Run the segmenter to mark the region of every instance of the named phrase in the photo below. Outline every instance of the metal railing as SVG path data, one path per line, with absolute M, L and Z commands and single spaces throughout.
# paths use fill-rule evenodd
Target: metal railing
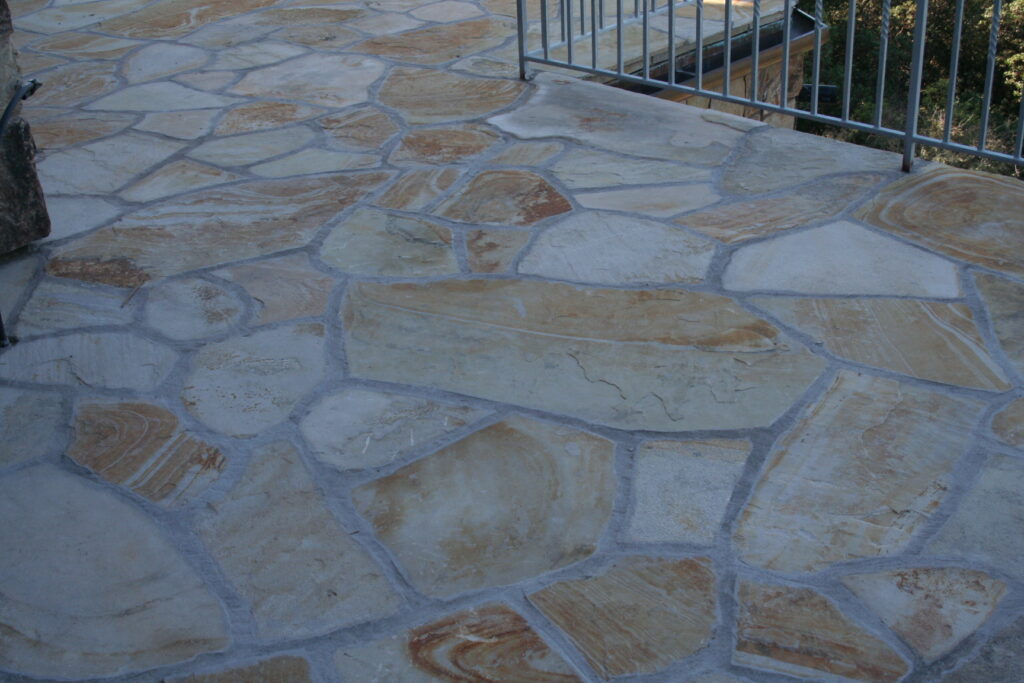
M 538 0 L 533 0 L 535 17 L 530 15 L 527 0 L 518 0 L 518 41 L 521 78 L 527 78 L 528 64 L 567 68 L 646 92 L 675 93 L 725 102 L 902 140 L 903 170 L 910 170 L 918 145 L 926 145 L 1001 162 L 1024 164 L 1024 96 L 1016 108 L 1016 132 L 1005 136 L 999 150 L 990 145 L 991 112 L 1003 0 L 992 0 L 980 116 L 971 126 L 970 139 L 956 126 L 961 59 L 965 0 L 956 0 L 951 36 L 928 34 L 929 0 L 916 0 L 909 64 L 894 64 L 890 53 L 892 0 L 875 0 L 881 12 L 872 35 L 871 58 L 876 68 L 874 74 L 855 73 L 854 58 L 857 53 L 858 0 L 847 0 L 841 87 L 826 86 L 821 83 L 823 49 L 831 34 L 823 18 L 823 0 L 807 0 L 808 12 L 797 10 L 795 0 L 569 0 Z M 926 40 L 947 42 L 950 56 L 941 133 L 923 134 L 920 128 L 923 66 L 926 58 Z M 810 58 L 807 107 L 798 106 L 791 89 L 804 83 L 805 73 L 792 73 L 791 59 L 795 48 Z M 869 115 L 852 113 L 854 79 L 870 78 L 875 99 Z M 782 83 L 767 97 L 762 89 L 762 60 L 771 52 Z M 910 76 L 895 99 L 889 81 L 897 69 Z M 834 93 L 839 101 L 830 114 L 819 105 L 823 92 Z M 747 87 L 739 94 L 731 83 L 740 68 L 749 75 Z

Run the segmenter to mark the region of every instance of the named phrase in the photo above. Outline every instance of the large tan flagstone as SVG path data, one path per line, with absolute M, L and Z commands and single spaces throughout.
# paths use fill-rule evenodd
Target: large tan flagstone
M 1020 534 L 1024 524 L 1024 462 L 1021 457 L 992 454 L 985 464 L 973 485 L 935 537 L 925 548 L 928 553 L 963 557 L 982 561 L 1020 579 L 1024 578 L 1024 534 Z
M 403 162 L 421 163 L 435 165 L 454 163 L 483 152 L 501 140 L 498 136 L 484 127 L 472 126 L 417 129 L 406 134 L 398 147 L 389 159 L 394 163 Z
M 467 233 L 466 238 L 467 259 L 470 270 L 475 273 L 486 273 L 507 272 L 512 262 L 530 239 L 531 233 L 526 230 L 475 230 Z
M 510 112 L 491 118 L 490 123 L 521 138 L 568 137 L 586 145 L 631 155 L 715 165 L 721 163 L 743 136 L 741 132 L 728 126 L 704 120 L 697 109 L 606 86 L 548 74 L 540 74 L 534 79 L 535 89 L 526 103 Z
M 257 313 L 257 323 L 263 324 L 302 317 L 321 315 L 325 310 L 328 298 L 334 286 L 333 278 L 313 267 L 307 254 L 296 254 L 238 265 L 215 272 L 218 276 L 234 282 L 244 288 L 255 301 Z
M 733 663 L 818 681 L 851 679 L 871 683 L 894 683 L 908 671 L 908 664 L 887 645 L 842 614 L 831 600 L 813 589 L 742 581 L 739 586 L 736 645 L 733 655 Z
M 371 208 L 360 208 L 328 234 L 320 250 L 320 257 L 326 263 L 349 273 L 367 275 L 421 276 L 457 274 L 459 269 L 452 247 L 452 237 L 450 228 L 434 222 Z
M 591 555 L 611 514 L 614 494 L 613 447 L 610 441 L 577 430 L 516 416 L 479 431 L 384 478 L 362 485 L 352 492 L 356 509 L 371 522 L 380 540 L 389 548 L 416 588 L 427 595 L 445 597 L 471 590 L 513 583 L 572 564 Z
M 180 37 L 213 22 L 274 4 L 274 0 L 163 0 L 138 11 L 105 21 L 99 28 L 105 33 L 120 35 L 135 38 L 147 38 L 151 39 Z
M 316 458 L 340 469 L 360 469 L 384 466 L 484 416 L 485 410 L 456 404 L 444 403 L 418 397 L 361 389 L 350 388 L 320 399 L 300 422 L 300 427 Z
M 260 131 L 283 126 L 305 120 L 313 117 L 321 110 L 305 105 L 283 102 L 257 102 L 232 108 L 221 118 L 214 132 L 215 135 L 230 135 Z
M 317 323 L 304 323 L 255 331 L 248 335 L 206 345 L 196 354 L 182 391 L 182 401 L 190 412 L 209 427 L 232 436 L 247 437 L 284 421 L 301 398 L 322 380 L 325 366 L 324 351 L 324 327 Z
M 783 572 L 814 572 L 844 560 L 891 555 L 902 550 L 938 507 L 952 483 L 951 470 L 967 446 L 968 437 L 984 406 L 977 401 L 943 395 L 890 380 L 842 371 L 825 395 L 806 411 L 796 427 L 773 447 L 752 495 L 740 517 L 734 536 L 741 560 L 756 566 Z
M 200 536 L 235 588 L 247 600 L 257 623 L 258 635 L 262 640 L 299 639 L 387 616 L 398 610 L 400 599 L 371 558 L 329 513 L 317 485 L 303 467 L 299 453 L 288 442 L 278 442 L 256 450 L 241 479 L 223 499 L 213 502 L 196 519 Z
M 100 0 L 95 2 L 59 5 L 38 11 L 19 19 L 18 28 L 22 30 L 51 34 L 74 30 L 99 22 L 107 18 L 130 12 L 148 4 L 149 0 Z
M 722 188 L 729 192 L 741 195 L 776 191 L 837 173 L 894 172 L 900 168 L 900 157 L 893 153 L 838 141 L 815 135 L 767 126 L 746 137 L 734 161 L 722 177 Z
M 471 119 L 491 113 L 512 103 L 520 94 L 525 86 L 518 81 L 509 79 L 472 78 L 452 73 L 427 69 L 395 67 L 380 89 L 379 100 L 383 104 L 397 109 L 410 124 L 438 123 Z
M 1024 284 L 984 273 L 975 273 L 975 280 L 983 301 L 986 305 L 995 334 L 1004 352 L 1019 372 L 1024 373 Z
M 529 595 L 529 600 L 550 619 L 566 632 L 603 679 L 621 675 L 657 672 L 672 663 L 701 649 L 710 641 L 717 611 L 715 577 L 709 558 L 677 559 L 638 556 L 619 559 L 609 569 L 593 577 L 559 582 Z
M 827 220 L 841 213 L 864 191 L 881 181 L 882 174 L 859 173 L 816 181 L 781 195 L 761 199 L 741 200 L 688 214 L 676 220 L 680 223 L 729 244 L 798 227 L 813 221 Z
M 41 112 L 25 112 L 31 122 L 32 135 L 39 148 L 45 152 L 110 136 L 123 130 L 132 124 L 135 117 L 129 114 L 110 112 L 89 112 L 54 110 L 60 113 L 51 116 L 48 109 L 46 117 L 36 118 Z
M 132 49 L 143 43 L 139 41 L 100 35 L 88 32 L 67 32 L 33 42 L 32 50 L 49 54 L 55 54 L 78 59 L 93 59 L 97 60 L 118 59 Z
M 811 337 L 836 355 L 861 363 L 932 381 L 993 391 L 1004 391 L 1011 388 L 1004 374 L 989 353 L 976 327 L 972 312 L 967 305 L 905 299 L 811 299 L 783 297 L 756 297 L 750 302 Z
M 0 442 L 0 467 L 59 452 L 66 442 L 66 420 L 61 396 L 56 393 L 25 390 L 8 387 L 0 387 L 0 433 L 4 434 Z
M 191 157 L 207 163 L 223 167 L 246 166 L 293 151 L 303 147 L 314 139 L 314 133 L 306 127 L 295 126 L 288 128 L 273 129 L 206 141 L 188 152 Z
M 282 655 L 259 661 L 250 665 L 235 667 L 213 673 L 195 674 L 166 680 L 170 683 L 311 683 L 309 662 L 303 657 L 291 655 Z
M 59 280 L 45 279 L 37 286 L 19 314 L 16 331 L 21 337 L 60 330 L 103 325 L 125 325 L 132 321 L 133 309 L 124 303 L 129 293 L 124 290 L 118 290 L 91 288 L 87 289 L 75 283 Z
M 368 89 L 385 71 L 384 62 L 359 55 L 314 54 L 250 72 L 237 84 L 228 90 L 233 94 L 294 100 L 310 104 L 339 108 L 366 101 L 369 97 Z
M 116 675 L 185 661 L 201 653 L 219 650 L 229 644 L 222 607 L 152 521 L 141 511 L 78 477 L 48 465 L 26 468 L 0 479 L 0 548 L 0 631 L 0 668 L 36 677 L 79 680 Z
M 184 430 L 176 416 L 163 407 L 148 403 L 107 403 L 90 402 L 79 405 L 74 426 L 75 437 L 65 454 L 75 462 L 94 471 L 105 480 L 129 488 L 137 494 L 167 506 L 179 505 L 199 495 L 216 480 L 226 463 L 221 451 Z
M 927 661 L 933 661 L 950 651 L 987 621 L 1006 592 L 1006 584 L 980 571 L 954 568 L 922 568 L 849 575 L 841 581 L 877 614 Z
M 406 172 L 381 196 L 375 202 L 378 206 L 409 211 L 415 211 L 423 209 L 447 191 L 455 182 L 461 173 L 459 169 L 454 167 L 439 167 Z
M 379 36 L 360 43 L 351 49 L 360 53 L 388 57 L 397 61 L 421 64 L 437 64 L 450 61 L 468 54 L 478 53 L 501 44 L 514 34 L 514 29 L 507 21 L 488 18 L 483 18 L 429 27 L 394 35 Z
M 398 127 L 386 113 L 372 106 L 360 106 L 346 109 L 342 112 L 320 118 L 317 122 L 329 139 L 344 147 L 377 151 L 398 131 Z
M 519 264 L 518 273 L 570 281 L 609 284 L 696 282 L 702 281 L 716 249 L 712 242 L 658 222 L 606 212 L 589 211 L 574 214 L 544 231 L 534 242 Z
M 525 683 L 572 683 L 580 681 L 568 663 L 552 650 L 519 614 L 500 603 L 491 603 L 455 613 L 433 622 L 415 628 L 408 632 L 379 639 L 364 645 L 349 646 L 338 649 L 334 657 L 335 666 L 345 679 L 367 683 L 431 683 L 437 681 L 521 681 Z
M 131 202 L 147 202 L 240 180 L 241 176 L 224 170 L 185 159 L 181 159 L 164 165 L 149 175 L 120 192 L 121 197 Z
M 546 218 L 571 211 L 571 204 L 561 194 L 542 177 L 530 171 L 512 170 L 487 170 L 472 178 L 469 183 L 436 210 L 437 214 L 453 220 L 476 224 L 482 223 L 520 226 L 531 225 Z
M 743 471 L 751 449 L 750 441 L 715 439 L 700 441 L 646 441 L 637 449 L 631 487 L 634 506 L 624 532 L 626 539 L 635 542 L 666 542 L 710 545 L 714 543 L 735 488 Z
M 49 272 L 59 276 L 123 286 L 135 286 L 147 280 L 220 264 L 247 259 L 305 245 L 325 222 L 389 178 L 389 174 L 379 172 L 245 183 L 222 189 L 206 190 L 163 202 L 127 215 L 116 223 L 58 248 L 48 265 Z
M 1016 179 L 979 172 L 940 166 L 922 173 L 912 175 L 883 189 L 872 202 L 864 206 L 858 213 L 858 217 L 872 224 L 952 257 L 1018 276 L 1024 275 L 1024 185 Z
M 352 286 L 343 312 L 351 373 L 359 377 L 424 385 L 568 415 L 621 428 L 666 431 L 743 428 L 770 425 L 801 395 L 822 370 L 825 363 L 782 335 L 776 327 L 744 311 L 735 301 L 721 296 L 678 291 L 639 291 L 587 288 L 553 283 L 513 280 L 472 280 L 396 285 L 360 284 Z

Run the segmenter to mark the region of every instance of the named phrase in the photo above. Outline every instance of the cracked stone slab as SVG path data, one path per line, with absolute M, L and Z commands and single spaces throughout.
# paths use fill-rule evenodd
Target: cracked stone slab
M 385 66 L 382 61 L 357 55 L 314 54 L 250 72 L 237 84 L 228 90 L 232 94 L 275 98 L 300 101 L 304 103 L 339 108 L 364 102 L 368 99 L 368 88 L 384 74 Z
M 4 434 L 0 442 L 0 466 L 6 466 L 59 452 L 66 442 L 63 400 L 59 394 L 4 387 L 0 387 L 0 433 Z
M 391 393 L 360 389 L 346 389 L 320 399 L 300 423 L 302 433 L 318 459 L 342 470 L 380 467 L 401 459 L 425 445 L 485 416 L 488 412 L 482 409 Z
M 467 185 L 435 210 L 435 214 L 457 221 L 469 223 L 526 226 L 550 217 L 571 211 L 572 207 L 568 200 L 541 176 L 529 171 L 513 170 L 487 170 L 473 177 Z
M 604 212 L 590 211 L 575 214 L 545 230 L 534 242 L 519 264 L 518 273 L 570 281 L 603 284 L 618 284 L 688 282 L 701 282 L 711 263 L 715 248 L 712 242 L 658 222 Z
M 131 202 L 147 202 L 240 180 L 242 176 L 214 167 L 184 159 L 168 163 L 120 193 L 121 197 Z
M 305 323 L 255 332 L 202 347 L 193 359 L 182 393 L 182 400 L 190 413 L 212 429 L 237 437 L 248 437 L 284 421 L 301 398 L 322 380 L 325 369 L 323 325 L 315 323 Z
M 377 36 L 351 48 L 359 53 L 385 57 L 401 62 L 420 64 L 438 64 L 454 60 L 467 54 L 479 53 L 504 43 L 514 31 L 507 21 L 485 18 L 428 27 L 395 35 Z
M 709 181 L 711 177 L 710 169 L 693 167 L 651 159 L 629 158 L 589 149 L 574 149 L 556 161 L 551 169 L 558 179 L 571 189 L 616 188 L 626 185 L 637 185 Z M 654 188 L 647 192 L 653 196 L 673 191 L 667 188 Z M 513 163 L 509 161 L 502 162 L 495 159 L 495 163 Z M 551 143 L 531 143 L 541 145 Z
M 889 380 L 841 371 L 826 394 L 804 412 L 795 428 L 773 447 L 751 497 L 739 519 L 733 539 L 741 557 L 746 563 L 779 572 L 814 572 L 838 562 L 859 558 L 882 557 L 900 552 L 936 510 L 952 484 L 951 469 L 964 453 L 971 430 L 982 412 L 982 403 L 964 398 L 956 398 Z
M 360 208 L 328 234 L 320 250 L 320 257 L 326 263 L 350 273 L 363 275 L 422 276 L 453 274 L 460 272 L 452 246 L 451 229 L 438 223 L 370 208 Z
M 129 293 L 125 290 L 115 290 L 104 288 L 87 288 L 65 281 L 47 278 L 40 282 L 19 315 L 16 330 L 20 336 L 36 335 L 61 330 L 102 325 L 125 325 L 131 322 L 134 310 L 125 304 Z
M 982 561 L 1019 579 L 1024 578 L 1024 537 L 1019 533 L 1024 523 L 1024 499 L 1020 496 L 1024 486 L 1024 460 L 1018 457 L 993 454 L 984 465 L 976 481 L 935 537 L 925 548 L 928 553 L 963 557 Z
M 619 559 L 608 569 L 597 575 L 582 579 L 558 582 L 528 596 L 529 600 L 568 635 L 602 679 L 623 675 L 657 672 L 675 661 L 697 652 L 709 643 L 717 616 L 715 577 L 709 557 L 682 560 L 637 556 Z
M 0 624 L 5 634 L 0 650 L 0 668 L 44 678 L 81 679 L 110 676 L 186 661 L 201 653 L 222 650 L 228 643 L 223 608 L 153 522 L 141 511 L 80 478 L 48 465 L 25 468 L 0 480 L 0 545 L 5 549 L 0 559 Z
M 250 168 L 250 172 L 260 177 L 280 178 L 305 175 L 329 173 L 348 170 L 369 168 L 379 166 L 382 159 L 375 155 L 333 151 L 313 148 L 302 150 L 286 157 L 266 162 Z
M 332 517 L 317 486 L 303 466 L 298 452 L 288 442 L 279 442 L 256 450 L 242 477 L 225 497 L 212 503 L 198 515 L 196 524 L 199 534 L 231 582 L 248 603 L 257 622 L 258 636 L 263 640 L 292 639 L 308 637 L 390 615 L 398 609 L 401 601 L 368 554 Z
M 363 173 L 247 183 L 197 192 L 160 203 L 127 215 L 116 223 L 57 249 L 47 267 L 49 272 L 58 276 L 122 286 L 137 286 L 149 280 L 225 263 L 257 257 L 305 245 L 323 224 L 389 178 L 388 173 Z
M 717 439 L 702 441 L 646 441 L 637 449 L 632 484 L 634 507 L 625 530 L 625 537 L 631 542 L 661 542 L 709 545 L 713 544 L 721 526 L 729 503 L 751 450 L 750 441 Z
M 773 325 L 744 311 L 732 299 L 703 293 L 598 289 L 531 281 L 470 280 L 398 285 L 358 284 L 351 287 L 343 312 L 350 369 L 358 377 L 430 386 L 566 415 L 619 428 L 671 431 L 752 427 L 772 424 L 803 392 L 823 370 L 823 361 L 789 340 Z
M 951 262 L 922 250 L 879 235 L 853 223 L 841 221 L 798 233 L 785 234 L 770 240 L 741 247 L 733 256 L 723 276 L 724 288 L 734 290 L 773 290 L 812 294 L 854 294 L 895 295 L 952 298 L 961 296 L 957 266 Z
M 1011 388 L 1004 374 L 987 350 L 969 307 L 965 305 L 902 299 L 808 299 L 785 297 L 755 297 L 749 301 L 789 325 L 808 335 L 835 355 L 861 363 L 936 382 L 1001 392 Z
M 459 169 L 452 167 L 425 169 L 408 172 L 400 177 L 375 203 L 381 207 L 413 211 L 422 210 L 436 199 L 445 193 L 455 182 L 461 173 Z
M 23 342 L 5 351 L 0 357 L 0 378 L 18 381 L 52 384 L 146 391 L 153 390 L 161 383 L 177 360 L 177 353 L 165 346 L 127 332 L 95 332 L 43 338 Z
M 1024 284 L 984 273 L 975 273 L 975 281 L 982 298 L 988 309 L 988 313 L 996 336 L 1003 350 L 1018 372 L 1024 373 Z
M 88 402 L 78 405 L 74 427 L 74 438 L 66 453 L 73 461 L 91 470 L 107 481 L 127 488 L 139 495 L 168 507 L 180 506 L 195 498 L 216 481 L 227 462 L 219 449 L 201 440 L 183 428 L 175 415 L 163 407 L 148 403 L 106 403 Z
M 577 430 L 516 416 L 477 432 L 425 458 L 405 466 L 393 474 L 358 487 L 352 492 L 356 509 L 371 522 L 377 534 L 418 589 L 429 596 L 446 597 L 470 590 L 512 583 L 572 564 L 591 555 L 611 513 L 614 493 L 613 446 L 608 440 Z
M 47 194 L 82 194 L 105 195 L 120 189 L 135 177 L 159 164 L 183 148 L 183 144 L 147 135 L 129 132 L 115 137 L 94 142 L 78 148 L 63 150 L 49 154 L 38 166 L 40 181 Z
M 1005 583 L 980 571 L 960 568 L 920 568 L 845 576 L 841 581 L 852 591 L 927 662 L 933 661 L 946 654 L 985 623 L 995 610 L 1006 591 Z
M 147 325 L 165 336 L 175 340 L 197 339 L 224 333 L 232 329 L 244 318 L 245 306 L 238 296 L 221 286 L 197 277 L 161 282 L 149 292 L 143 319 Z
M 486 273 L 507 272 L 515 259 L 531 237 L 531 233 L 526 230 L 474 230 L 467 233 L 466 238 L 467 260 L 471 272 L 478 273 Z
M 264 40 L 259 42 L 229 47 L 218 51 L 216 58 L 209 68 L 219 70 L 243 70 L 270 65 L 308 53 L 305 49 L 289 44 Z
M 471 78 L 457 74 L 427 69 L 394 67 L 379 91 L 379 100 L 382 104 L 397 109 L 410 124 L 438 123 L 472 119 L 489 114 L 507 106 L 516 100 L 526 86 L 516 80 Z
M 942 166 L 907 177 L 886 187 L 858 212 L 858 218 L 938 252 L 979 265 L 1016 276 L 1024 275 L 1024 188 L 1017 179 Z
M 255 300 L 257 311 L 256 323 L 263 324 L 303 317 L 319 316 L 325 311 L 329 295 L 335 284 L 333 278 L 314 268 L 306 254 L 296 254 L 233 266 L 214 273 L 239 285 Z
M 415 683 L 442 680 L 505 681 L 519 680 L 541 683 L 575 683 L 580 681 L 569 664 L 553 651 L 520 615 L 502 604 L 486 604 L 475 608 L 455 613 L 407 632 L 377 640 L 365 645 L 344 647 L 336 651 L 333 662 L 345 679 L 371 683 Z
M 843 615 L 832 600 L 812 589 L 742 581 L 738 590 L 737 640 L 732 660 L 734 664 L 815 680 L 851 679 L 860 681 L 893 683 L 907 673 L 908 665 L 899 655 L 878 638 Z
M 532 82 L 536 88 L 526 103 L 512 111 L 489 119 L 489 123 L 504 131 L 525 139 L 567 137 L 580 143 L 610 151 L 639 156 L 709 165 L 720 164 L 744 135 L 733 128 L 704 120 L 697 109 L 605 86 L 548 74 L 539 74 Z M 636 130 L 644 130 L 644 135 L 636 135 Z
M 317 119 L 317 123 L 330 140 L 343 147 L 378 151 L 399 129 L 394 121 L 384 112 L 372 106 L 350 108 L 339 113 Z

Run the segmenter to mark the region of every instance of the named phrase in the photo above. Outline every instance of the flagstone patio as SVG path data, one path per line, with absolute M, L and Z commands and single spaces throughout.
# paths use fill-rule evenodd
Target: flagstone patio
M 378 0 L 339 3 L 260 0 L 11 0 L 22 69 L 45 84 L 25 109 L 40 148 L 39 169 L 55 227 L 48 241 L 0 260 L 0 310 L 19 342 L 0 354 L 0 679 L 223 682 L 628 681 L 932 681 L 992 683 L 1024 681 L 1024 186 L 1019 181 L 922 163 L 905 176 L 895 156 L 547 73 L 525 84 L 516 78 L 512 1 Z

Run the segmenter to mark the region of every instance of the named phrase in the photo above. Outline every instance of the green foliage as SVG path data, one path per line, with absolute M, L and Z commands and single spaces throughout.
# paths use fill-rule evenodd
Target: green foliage
M 1021 99 L 1024 94 L 1024 0 L 1003 0 L 995 64 L 987 146 L 998 151 L 1010 152 L 1014 144 Z M 994 0 L 964 0 L 964 19 L 951 130 L 953 141 L 973 145 L 978 143 Z M 934 0 L 930 1 L 918 127 L 923 134 L 943 137 L 957 0 Z M 874 123 L 876 107 L 876 85 L 884 0 L 857 0 L 849 115 L 855 120 Z M 892 0 L 881 125 L 900 130 L 904 128 L 917 0 Z M 848 18 L 848 0 L 823 0 L 822 20 L 831 27 L 831 39 L 823 48 L 821 58 L 822 83 L 842 86 L 844 79 L 845 37 Z M 1024 168 L 922 146 L 918 156 L 960 166 L 1024 177 Z M 901 148 L 899 140 L 799 121 L 798 129 L 896 151 Z M 821 113 L 838 116 L 842 114 L 841 103 L 820 105 Z M 805 79 L 809 83 L 813 53 L 808 53 L 805 65 Z M 813 15 L 814 1 L 802 0 L 800 8 Z

